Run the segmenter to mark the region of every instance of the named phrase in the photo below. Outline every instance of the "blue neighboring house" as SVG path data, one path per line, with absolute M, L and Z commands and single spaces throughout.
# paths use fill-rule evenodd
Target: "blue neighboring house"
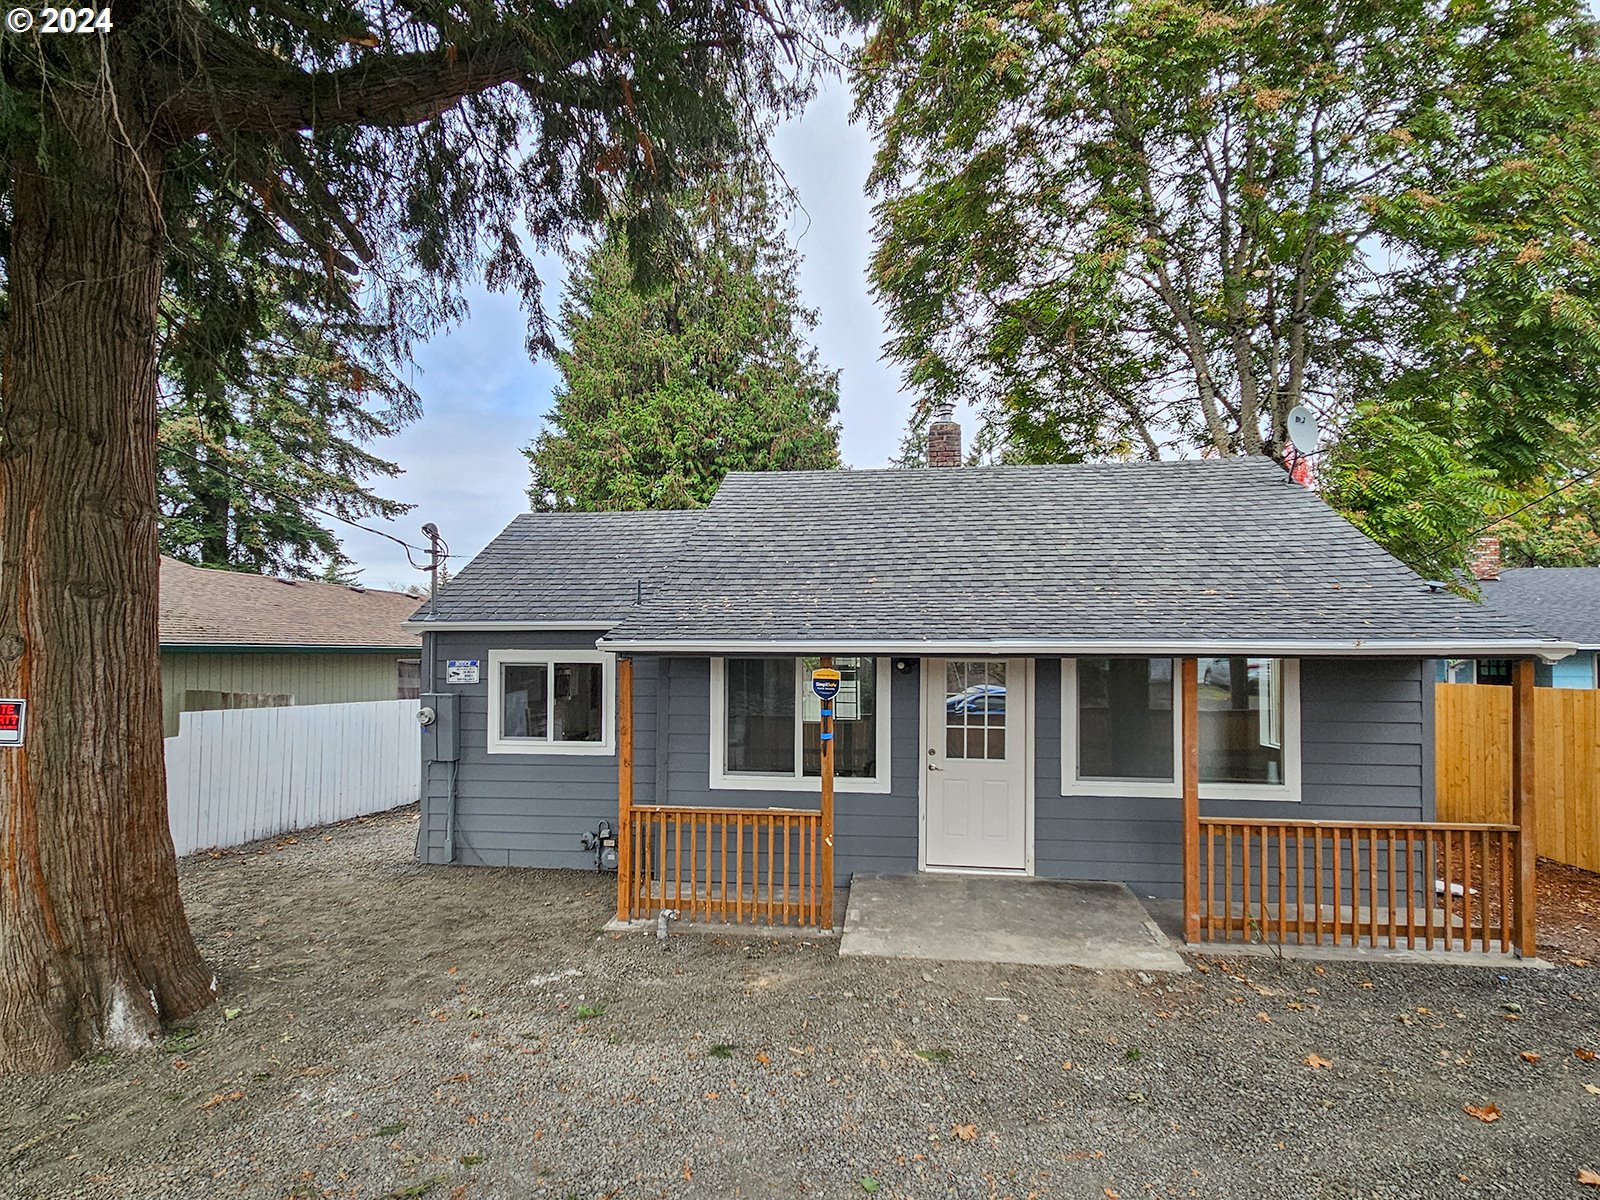
M 1592 690 L 1600 685 L 1597 675 L 1597 654 L 1600 650 L 1600 567 L 1498 569 L 1498 546 L 1488 548 L 1489 563 L 1479 559 L 1478 577 L 1484 611 L 1579 645 L 1577 652 L 1554 663 L 1536 664 L 1536 685 Z M 1465 658 L 1439 660 L 1437 676 L 1440 682 L 1510 684 L 1510 660 L 1501 658 Z

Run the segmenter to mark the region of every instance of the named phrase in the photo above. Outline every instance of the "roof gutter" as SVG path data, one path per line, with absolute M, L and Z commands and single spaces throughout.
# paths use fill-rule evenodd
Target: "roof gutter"
M 229 642 L 219 643 L 160 643 L 160 652 L 189 653 L 288 653 L 311 654 L 381 654 L 414 655 L 420 653 L 421 645 L 420 641 L 403 645 L 356 644 L 352 645 L 330 644 L 256 643 Z
M 1074 656 L 1078 655 L 1193 656 L 1250 655 L 1280 657 L 1537 657 L 1552 663 L 1577 651 L 1576 643 L 1519 639 L 1442 640 L 1438 639 L 1240 639 L 1205 640 L 1115 639 L 1027 639 L 879 640 L 818 638 L 761 640 L 624 638 L 601 637 L 596 645 L 605 651 L 708 655 L 761 653 L 900 654 L 911 656 L 944 656 L 964 654 L 995 656 Z
M 579 621 L 559 621 L 555 620 L 535 621 L 447 620 L 420 620 L 413 618 L 404 623 L 420 632 L 496 631 L 513 632 L 546 631 L 583 631 L 590 630 L 603 632 L 612 628 L 616 622 L 591 620 Z

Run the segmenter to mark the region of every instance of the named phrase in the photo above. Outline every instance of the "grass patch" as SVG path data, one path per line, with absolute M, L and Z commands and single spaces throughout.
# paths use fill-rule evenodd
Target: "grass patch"
M 953 1051 L 943 1048 L 934 1048 L 932 1049 L 918 1049 L 913 1052 L 917 1057 L 925 1061 L 937 1063 L 946 1063 L 952 1059 Z
M 576 1010 L 576 1019 L 583 1020 L 593 1019 L 605 1016 L 608 1008 L 603 1004 L 589 1005 L 580 1003 Z
M 413 1200 L 428 1193 L 441 1183 L 445 1181 L 447 1177 L 441 1174 L 430 1177 L 415 1184 L 402 1188 L 398 1188 L 388 1194 L 391 1200 Z
M 460 1161 L 462 1166 L 469 1168 L 480 1164 L 485 1161 L 485 1156 L 478 1154 L 466 1154 L 461 1157 Z
M 383 1137 L 389 1137 L 397 1135 L 405 1130 L 406 1126 L 404 1122 L 394 1122 L 381 1126 L 375 1130 L 376 1136 Z
M 712 1057 L 720 1058 L 724 1059 L 732 1057 L 737 1048 L 736 1044 L 717 1044 L 712 1047 L 709 1052 Z
M 186 1023 L 174 1026 L 167 1032 L 162 1042 L 163 1051 L 170 1054 L 182 1054 L 197 1048 L 203 1040 L 201 1033 L 195 1025 Z

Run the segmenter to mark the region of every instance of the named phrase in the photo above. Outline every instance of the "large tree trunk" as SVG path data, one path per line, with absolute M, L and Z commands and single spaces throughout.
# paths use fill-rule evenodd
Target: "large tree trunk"
M 56 1070 L 91 1049 L 147 1047 L 162 1021 L 190 1014 L 212 1001 L 215 984 L 199 955 L 178 898 L 174 850 L 167 824 L 158 656 L 156 454 L 156 316 L 163 261 L 160 158 L 127 98 L 116 112 L 98 92 L 62 97 L 50 153 L 75 160 L 56 174 L 27 158 L 12 163 L 14 207 L 0 428 L 0 695 L 29 699 L 26 745 L 0 751 L 0 1070 Z

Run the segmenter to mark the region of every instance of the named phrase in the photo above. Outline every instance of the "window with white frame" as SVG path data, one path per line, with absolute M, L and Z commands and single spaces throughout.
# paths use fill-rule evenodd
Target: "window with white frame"
M 1063 662 L 1063 794 L 1162 797 L 1180 795 L 1181 709 L 1177 701 L 1175 660 L 1168 658 L 1085 658 Z M 1298 662 L 1286 659 L 1242 656 L 1198 659 L 1199 759 L 1202 798 L 1298 799 L 1300 772 Z
M 614 656 L 594 651 L 568 650 L 506 650 L 490 652 L 488 752 L 497 753 L 609 754 L 613 752 L 614 702 Z
M 820 659 L 785 656 L 713 659 L 711 666 L 711 784 L 714 788 L 813 790 L 820 775 L 820 703 L 810 687 L 811 673 Z M 841 672 L 841 687 L 834 701 L 834 770 L 839 791 L 876 792 L 888 790 L 889 685 L 887 659 L 870 657 L 833 657 L 833 666 Z

